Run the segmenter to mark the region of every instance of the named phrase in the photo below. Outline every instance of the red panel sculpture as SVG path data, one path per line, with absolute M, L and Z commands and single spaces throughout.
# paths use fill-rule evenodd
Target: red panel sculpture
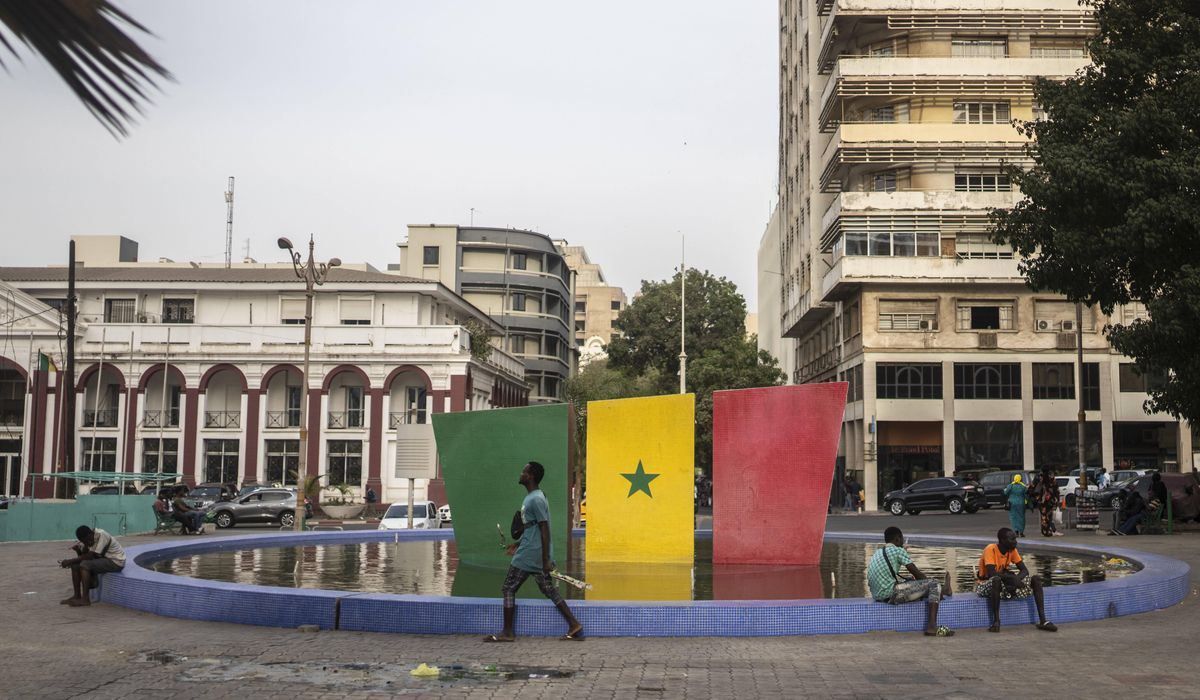
M 777 564 L 818 565 L 848 386 L 841 382 L 713 392 L 713 564 Z

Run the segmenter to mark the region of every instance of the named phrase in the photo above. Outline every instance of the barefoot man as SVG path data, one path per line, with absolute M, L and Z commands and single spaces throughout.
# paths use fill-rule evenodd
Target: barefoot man
M 539 485 L 544 475 L 544 468 L 539 462 L 529 462 L 521 472 L 519 482 L 528 491 L 521 508 L 521 520 L 524 526 L 519 542 L 509 545 L 508 552 L 513 558 L 502 587 L 504 628 L 501 633 L 483 638 L 485 642 L 511 642 L 515 640 L 514 623 L 516 611 L 515 595 L 526 579 L 532 576 L 540 591 L 554 603 L 568 625 L 568 630 L 561 640 L 582 640 L 582 627 L 560 595 L 550 574 L 554 567 L 548 502 Z
M 99 528 L 95 529 L 80 525 L 76 531 L 77 543 L 70 548 L 78 554 L 75 558 L 59 561 L 60 565 L 71 570 L 73 589 L 73 596 L 60 602 L 74 607 L 91 605 L 89 591 L 99 574 L 122 571 L 125 561 L 125 554 L 123 548 L 110 534 Z

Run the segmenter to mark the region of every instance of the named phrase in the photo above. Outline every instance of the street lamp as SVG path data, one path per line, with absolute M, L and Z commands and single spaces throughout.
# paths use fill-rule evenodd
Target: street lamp
M 312 312 L 315 286 L 323 284 L 332 268 L 341 266 L 340 258 L 331 258 L 328 263 L 317 263 L 314 257 L 314 240 L 310 233 L 307 262 L 302 262 L 301 253 L 295 250 L 291 241 L 285 237 L 280 237 L 277 242 L 278 247 L 290 254 L 296 275 L 305 282 L 306 292 L 304 327 L 304 358 L 301 387 L 298 466 L 297 473 L 297 496 L 294 517 L 294 530 L 302 531 L 304 518 L 303 481 L 307 471 L 306 459 L 307 453 L 308 393 L 310 362 Z

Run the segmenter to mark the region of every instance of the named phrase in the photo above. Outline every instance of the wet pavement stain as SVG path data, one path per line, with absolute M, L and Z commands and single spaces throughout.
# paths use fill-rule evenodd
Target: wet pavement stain
M 132 655 L 132 663 L 178 666 L 178 678 L 196 682 L 255 681 L 305 684 L 344 690 L 381 691 L 395 693 L 409 691 L 427 691 L 433 686 L 484 684 L 497 684 L 514 681 L 569 679 L 575 676 L 576 672 L 553 668 L 496 664 L 439 664 L 440 675 L 425 678 L 413 677 L 409 673 L 416 664 L 350 663 L 327 661 L 294 662 L 290 661 L 259 661 L 228 657 L 190 657 L 167 650 L 151 650 Z

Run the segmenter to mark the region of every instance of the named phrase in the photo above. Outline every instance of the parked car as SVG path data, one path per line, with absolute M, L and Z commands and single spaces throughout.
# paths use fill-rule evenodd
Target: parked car
M 294 524 L 294 513 L 296 506 L 296 493 L 290 489 L 276 488 L 263 488 L 243 496 L 238 497 L 231 501 L 219 502 L 212 506 L 209 517 L 220 528 L 230 528 L 237 524 L 256 523 L 277 523 L 288 528 Z
M 1110 473 L 1110 484 L 1114 484 L 1141 476 L 1151 474 L 1157 470 L 1151 469 L 1123 469 L 1121 470 L 1115 470 Z
M 414 529 L 437 529 L 441 526 L 437 506 L 431 501 L 415 503 L 413 513 L 414 520 L 413 525 Z M 388 507 L 380 521 L 378 530 L 395 530 L 408 528 L 408 503 L 393 503 Z
M 279 488 L 270 484 L 260 483 L 249 483 L 243 485 L 238 492 L 238 496 L 244 496 L 261 489 L 275 488 Z
M 1102 508 L 1111 508 L 1115 510 L 1119 510 L 1122 500 L 1121 493 L 1126 486 L 1139 477 L 1133 476 L 1111 484 L 1107 487 L 1099 490 L 1096 495 Z
M 450 505 L 446 504 L 437 509 L 438 515 L 441 523 L 448 523 L 452 522 L 451 511 Z
M 1055 482 L 1058 488 L 1060 497 L 1065 498 L 1068 507 L 1074 507 L 1076 492 L 1079 487 L 1079 478 L 1076 474 L 1075 476 L 1055 476 Z M 1099 489 L 1093 480 L 1089 480 L 1087 490 L 1094 495 L 1098 494 Z
M 1200 522 L 1200 483 L 1191 473 L 1181 474 L 1169 474 L 1163 473 L 1162 479 L 1168 490 L 1172 503 L 1172 516 L 1176 521 L 1183 522 L 1190 520 Z M 1152 474 L 1146 474 L 1124 482 L 1123 486 L 1131 486 L 1137 490 L 1148 500 L 1152 481 Z M 1121 507 L 1121 497 L 1119 492 L 1115 495 L 1108 495 L 1106 500 L 1102 500 L 1100 504 L 1117 509 Z
M 125 495 L 137 495 L 139 492 L 136 486 L 131 483 L 126 483 L 122 487 L 115 484 L 104 484 L 93 486 L 88 493 L 88 495 L 117 495 L 120 491 Z
M 975 512 L 983 505 L 983 495 L 980 487 L 960 477 L 938 477 L 918 481 L 902 489 L 886 493 L 883 506 L 894 515 L 899 516 L 906 512 L 914 516 L 924 510 L 947 510 L 954 514 Z
M 979 482 L 982 488 L 984 497 L 982 507 L 987 508 L 994 506 L 1003 506 L 1008 502 L 1003 492 L 1006 487 L 1012 482 L 1014 475 L 1018 474 L 1022 475 L 1022 482 L 1029 487 L 1036 472 L 1020 470 L 993 471 L 983 475 Z
M 226 484 L 212 483 L 203 483 L 190 490 L 185 499 L 189 505 L 202 510 L 206 510 L 218 502 L 233 500 L 237 495 L 233 488 Z

